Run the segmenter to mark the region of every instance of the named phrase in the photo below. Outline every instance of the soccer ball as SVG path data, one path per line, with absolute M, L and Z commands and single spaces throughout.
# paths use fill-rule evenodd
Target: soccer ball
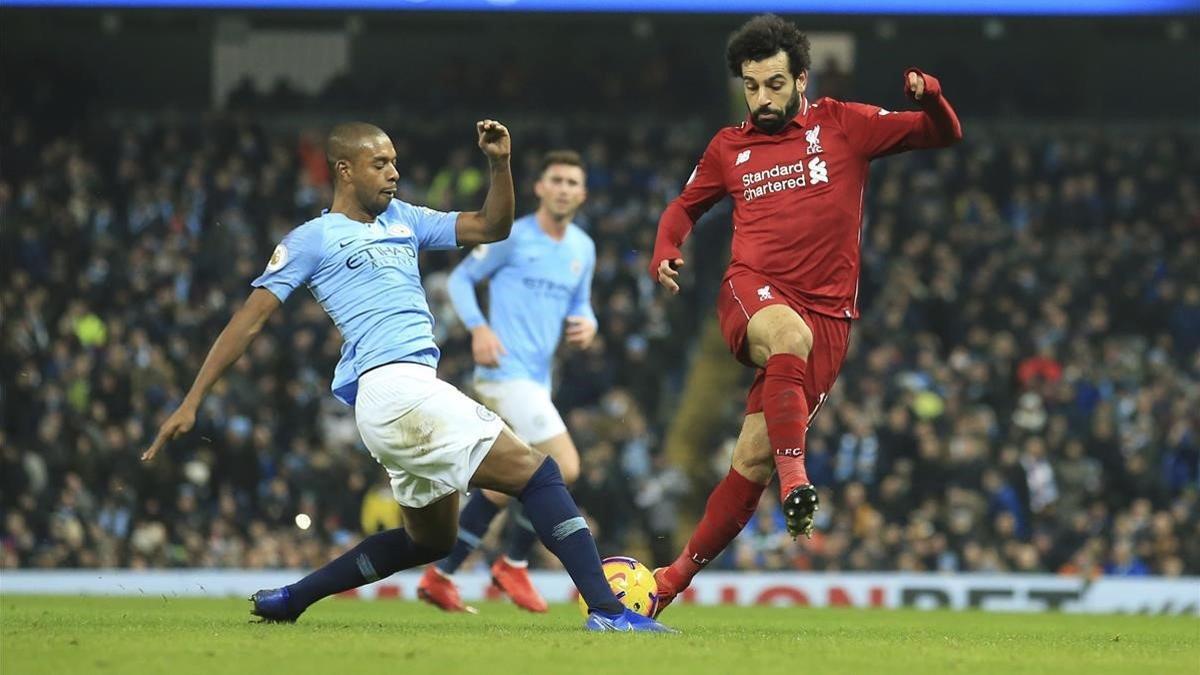
M 626 607 L 643 616 L 652 617 L 657 607 L 657 586 L 652 572 L 633 557 L 613 556 L 602 560 L 603 571 L 615 595 Z M 589 608 L 581 595 L 578 603 L 582 612 L 586 616 Z

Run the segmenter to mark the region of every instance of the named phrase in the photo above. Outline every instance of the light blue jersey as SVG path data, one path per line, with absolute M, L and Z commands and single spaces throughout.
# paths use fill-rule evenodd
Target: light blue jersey
M 332 383 L 333 395 L 350 406 L 355 403 L 359 376 L 371 368 L 393 362 L 411 362 L 436 367 L 440 353 L 432 335 L 433 317 L 429 310 L 418 267 L 419 250 L 457 248 L 456 226 L 457 212 L 445 213 L 392 200 L 386 211 L 371 223 L 361 223 L 340 214 L 326 213 L 294 229 L 279 243 L 264 273 L 251 284 L 269 290 L 283 303 L 298 285 L 306 284 L 341 332 L 344 342 Z
M 563 332 L 567 316 L 581 316 L 597 322 L 591 304 L 590 292 L 596 256 L 593 240 L 578 226 L 569 223 L 562 239 L 557 241 L 542 230 L 534 214 L 515 220 L 509 239 L 477 248 L 452 273 L 449 280 L 450 297 L 457 312 L 469 329 L 488 322 L 508 353 L 500 355 L 497 368 L 477 366 L 475 376 L 481 380 L 529 379 L 550 387 L 553 356 Z M 475 285 L 489 279 L 489 320 L 484 317 L 476 297 Z

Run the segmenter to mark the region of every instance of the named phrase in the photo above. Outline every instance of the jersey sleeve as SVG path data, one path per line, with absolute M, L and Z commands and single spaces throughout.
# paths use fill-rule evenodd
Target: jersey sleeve
M 727 194 L 720 158 L 720 133 L 710 141 L 680 194 L 675 201 L 687 214 L 693 223 L 697 220 L 717 202 Z
M 450 274 L 448 282 L 448 291 L 452 305 L 466 327 L 472 329 L 487 322 L 480 307 L 476 292 L 476 285 L 484 280 L 489 279 L 508 262 L 514 245 L 513 239 L 509 238 L 498 242 L 476 246 L 472 251 Z
M 721 138 L 719 134 L 713 137 L 693 171 L 679 196 L 671 201 L 660 216 L 649 269 L 650 277 L 656 280 L 658 267 L 662 261 L 681 257 L 680 248 L 689 235 L 696 221 L 727 193 L 723 176 L 720 155 Z
M 275 248 L 264 272 L 250 284 L 254 287 L 267 289 L 272 293 L 283 303 L 297 287 L 308 282 L 316 271 L 324 257 L 323 244 L 323 231 L 318 224 L 306 224 L 290 232 Z
M 578 316 L 587 318 L 598 327 L 598 322 L 591 301 L 591 291 L 595 266 L 595 244 L 589 240 L 588 254 L 584 261 L 579 280 L 572 296 L 570 307 L 568 311 L 568 316 Z
M 872 105 L 826 99 L 826 104 L 831 105 L 850 143 L 860 154 L 869 159 L 914 149 L 945 147 L 962 138 L 962 132 L 958 118 L 949 104 L 941 95 L 940 83 L 934 78 L 914 69 L 909 70 L 925 77 L 926 89 L 920 102 L 922 111 L 896 112 Z
M 458 248 L 456 225 L 459 212 L 443 212 L 421 206 L 407 205 L 408 215 L 420 249 L 453 249 Z

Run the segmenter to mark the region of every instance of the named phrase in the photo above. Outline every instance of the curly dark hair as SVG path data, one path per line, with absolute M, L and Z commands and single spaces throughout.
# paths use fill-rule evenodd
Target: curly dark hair
M 730 71 L 736 77 L 742 77 L 742 65 L 747 61 L 759 61 L 770 57 L 782 50 L 787 54 L 791 73 L 795 78 L 811 66 L 809 39 L 793 24 L 774 14 L 763 14 L 749 20 L 730 36 L 727 46 L 727 60 Z

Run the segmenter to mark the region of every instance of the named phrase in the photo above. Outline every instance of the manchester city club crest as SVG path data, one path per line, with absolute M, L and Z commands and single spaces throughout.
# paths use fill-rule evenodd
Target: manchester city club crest
M 408 237 L 412 235 L 412 231 L 410 228 L 403 224 L 396 223 L 388 226 L 387 231 L 388 235 L 396 237 Z

